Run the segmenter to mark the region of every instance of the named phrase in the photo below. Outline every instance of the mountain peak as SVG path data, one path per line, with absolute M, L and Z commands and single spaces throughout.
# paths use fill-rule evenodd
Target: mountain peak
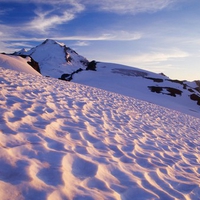
M 18 53 L 17 55 L 25 55 L 29 56 L 35 61 L 39 64 L 40 71 L 42 75 L 49 76 L 56 78 L 60 78 L 63 74 L 70 74 L 79 69 L 86 69 L 89 62 L 87 59 L 80 55 L 70 48 L 68 47 L 64 44 L 58 42 L 52 39 L 46 39 L 46 40 L 37 46 L 33 48 L 32 48 L 28 51 L 23 53 L 19 52 Z
M 65 44 L 61 43 L 58 42 L 52 39 L 47 39 L 41 44 L 45 45 L 43 44 L 57 44 L 61 46 L 67 46 Z

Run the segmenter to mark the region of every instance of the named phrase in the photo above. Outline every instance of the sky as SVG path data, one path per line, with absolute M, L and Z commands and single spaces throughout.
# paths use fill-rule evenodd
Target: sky
M 200 80 L 200 28 L 199 24 L 200 12 L 200 0 L 128 0 L 124 1 L 118 0 L 53 0 L 49 1 L 43 0 L 0 0 L 0 52 L 4 52 L 11 53 L 24 47 L 28 49 L 40 44 L 47 38 L 52 39 L 65 44 L 89 60 L 93 60 L 105 62 L 117 63 L 126 65 L 136 67 L 158 73 L 163 73 L 173 79 L 186 80 Z

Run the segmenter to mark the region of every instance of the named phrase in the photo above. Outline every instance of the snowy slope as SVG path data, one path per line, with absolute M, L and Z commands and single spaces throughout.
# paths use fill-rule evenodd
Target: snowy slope
M 19 56 L 9 55 L 0 54 L 0 67 L 6 68 L 7 69 L 11 69 L 15 70 L 19 72 L 24 72 L 35 75 L 40 75 L 37 71 L 32 68 L 27 62 L 32 60 L 29 58 L 31 57 L 23 58 Z
M 90 62 L 82 56 L 79 55 L 74 51 L 65 45 L 49 39 L 47 39 L 41 44 L 28 51 L 23 50 L 14 54 L 19 55 L 29 55 L 36 61 L 39 63 L 41 73 L 46 76 L 65 79 L 74 82 L 98 88 L 143 100 L 159 105 L 174 109 L 200 118 L 200 87 L 194 82 L 171 80 L 170 78 L 163 75 L 154 73 L 133 67 L 109 63 L 98 62 L 93 70 L 88 70 L 89 66 L 92 62 Z
M 183 112 L 200 118 L 200 105 L 197 105 L 197 101 L 191 100 L 191 95 L 196 95 L 200 98 L 200 93 L 195 89 L 198 88 L 197 83 L 192 82 L 172 80 L 167 77 L 163 75 L 154 73 L 144 70 L 132 67 L 116 64 L 99 62 L 96 66 L 96 71 L 83 71 L 80 73 L 74 74 L 72 81 L 77 83 L 84 84 L 102 89 L 113 92 L 143 100 L 159 105 L 174 109 L 178 111 Z M 152 92 L 151 87 L 162 89 L 159 93 L 155 92 Z
M 200 195 L 200 139 L 199 135 L 200 129 L 200 119 L 143 101 L 79 84 L 13 71 L 0 68 L 0 114 L 0 200 L 10 199 L 25 200 L 80 200 L 84 199 L 91 200 L 133 200 L 141 199 L 150 200 L 165 199 L 198 200 Z

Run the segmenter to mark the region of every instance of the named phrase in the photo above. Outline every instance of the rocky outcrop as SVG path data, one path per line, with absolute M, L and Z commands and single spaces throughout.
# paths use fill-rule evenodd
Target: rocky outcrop
M 94 61 L 89 62 L 87 67 L 86 70 L 89 70 L 96 71 L 96 63 L 97 65 L 96 61 L 92 60 Z
M 149 73 L 147 73 L 143 71 L 131 69 L 116 68 L 114 68 L 113 70 L 112 68 L 112 73 L 115 73 L 128 76 L 139 77 L 143 77 L 143 78 L 149 75 L 147 74 Z
M 197 105 L 200 105 L 200 97 L 199 96 L 195 94 L 191 94 L 190 97 L 191 100 L 196 101 L 197 101 Z
M 85 58 L 82 56 L 81 56 L 75 51 L 68 47 L 64 45 L 63 47 L 65 55 L 66 62 L 69 63 L 77 62 L 77 61 L 83 65 L 86 66 L 88 66 L 89 61 Z
M 160 93 L 168 95 L 175 97 L 177 96 L 175 95 L 180 95 L 180 96 L 182 95 L 182 91 L 178 89 L 169 87 L 163 87 L 153 86 L 149 86 L 149 89 L 153 92 Z
M 60 80 L 71 81 L 72 79 L 72 74 L 63 74 L 62 74 L 60 79 L 59 77 Z
M 35 61 L 31 56 L 23 55 L 19 55 L 20 57 L 25 58 L 29 57 L 31 60 L 32 61 L 27 61 L 28 64 L 34 69 L 38 72 L 41 73 L 40 70 L 40 68 L 38 62 Z
M 59 77 L 60 80 L 71 81 L 73 79 L 73 75 L 76 73 L 78 73 L 84 70 L 80 68 L 79 69 L 70 74 L 62 74 L 60 79 Z
M 31 68 L 34 68 L 37 72 L 41 73 L 40 70 L 40 68 L 38 62 L 37 62 L 31 57 L 30 56 L 31 60 L 31 61 L 26 62 L 31 66 L 33 67 Z
M 195 89 L 199 92 L 200 92 L 200 81 L 195 81 L 195 82 L 197 86 Z
M 163 79 L 159 78 L 155 78 L 147 77 L 143 77 L 150 80 L 154 80 L 152 81 L 160 83 L 163 82 Z

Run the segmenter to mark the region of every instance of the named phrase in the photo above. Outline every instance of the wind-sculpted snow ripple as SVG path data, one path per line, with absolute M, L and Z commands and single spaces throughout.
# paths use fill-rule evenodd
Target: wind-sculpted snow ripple
M 0 68 L 0 86 L 1 90 L 0 107 L 0 199 L 46 199 L 50 200 L 59 199 L 112 199 L 121 199 L 125 200 L 136 199 L 195 199 L 199 199 L 200 193 L 200 141 L 199 137 L 200 127 L 200 119 L 142 101 L 82 85 L 76 84 L 38 76 L 29 75 Z

